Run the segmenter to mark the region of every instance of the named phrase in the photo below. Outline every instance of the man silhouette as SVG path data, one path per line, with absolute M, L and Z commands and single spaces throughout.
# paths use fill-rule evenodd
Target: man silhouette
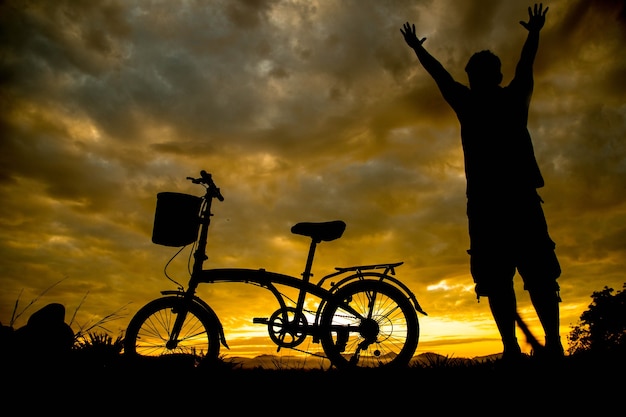
M 534 151 L 527 125 L 530 101 L 533 89 L 533 64 L 538 48 L 540 31 L 544 25 L 548 7 L 535 4 L 534 9 L 528 8 L 529 20 L 519 22 L 528 32 L 513 79 L 507 87 L 502 86 L 501 60 L 489 50 L 480 51 L 471 56 L 465 68 L 469 82 L 469 88 L 453 79 L 444 67 L 422 46 L 426 38 L 417 39 L 414 25 L 405 23 L 400 31 L 424 68 L 435 81 L 443 97 L 455 112 L 460 123 L 466 180 L 467 212 L 470 242 L 470 267 L 478 300 L 482 295 L 488 298 L 490 308 L 503 342 L 503 359 L 516 360 L 522 356 L 515 332 L 517 309 L 513 280 L 516 270 L 522 278 L 545 334 L 545 347 L 535 354 L 558 359 L 564 355 L 559 334 L 559 286 L 557 282 L 561 269 L 554 250 L 556 246 L 550 237 L 537 188 L 543 187 L 544 181 L 534 155 Z

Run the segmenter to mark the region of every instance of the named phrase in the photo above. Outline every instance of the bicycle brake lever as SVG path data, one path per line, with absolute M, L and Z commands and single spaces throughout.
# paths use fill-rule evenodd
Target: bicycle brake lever
M 223 197 L 219 188 L 217 188 L 215 189 L 216 193 L 216 197 L 217 197 L 219 201 L 224 201 L 224 197 Z
M 201 173 L 202 179 L 209 187 L 213 192 L 215 197 L 220 201 L 224 201 L 224 198 L 221 193 L 220 188 L 217 187 L 214 182 L 210 173 L 208 173 L 204 170 L 202 170 Z

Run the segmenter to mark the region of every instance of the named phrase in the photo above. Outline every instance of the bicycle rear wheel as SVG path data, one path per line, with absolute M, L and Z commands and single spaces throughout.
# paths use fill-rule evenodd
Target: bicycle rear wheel
M 338 368 L 374 368 L 406 366 L 416 350 L 419 336 L 419 325 L 416 311 L 409 299 L 397 288 L 389 284 L 378 281 L 363 280 L 350 283 L 336 292 L 334 299 L 328 302 L 322 313 L 320 324 L 322 346 L 327 357 Z
M 201 306 L 195 303 L 190 304 L 184 321 L 178 336 L 175 340 L 171 340 L 172 331 L 179 311 L 183 305 L 183 299 L 179 297 L 163 297 L 150 302 L 140 309 L 131 320 L 127 328 L 124 343 L 124 351 L 126 355 L 138 357 L 188 356 L 197 363 L 204 359 L 217 359 L 220 347 L 219 325 L 213 319 Z

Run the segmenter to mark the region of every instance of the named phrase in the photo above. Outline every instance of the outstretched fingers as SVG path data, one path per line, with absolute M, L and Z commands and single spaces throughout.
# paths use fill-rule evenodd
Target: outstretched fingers
M 536 2 L 534 5 L 534 13 L 530 6 L 528 7 L 529 19 L 531 19 L 534 17 L 545 17 L 546 14 L 550 7 L 546 7 L 544 11 L 542 3 L 537 4 Z
M 403 26 L 403 29 L 401 29 L 401 33 L 406 36 L 406 35 L 410 34 L 415 35 L 415 26 L 413 23 L 412 27 L 407 21 Z
M 530 31 L 537 31 L 541 29 L 544 25 L 545 21 L 545 16 L 550 7 L 546 7 L 544 10 L 542 3 L 534 4 L 534 8 L 528 7 L 528 11 L 529 17 L 528 22 L 520 21 L 519 23 L 525 28 Z
M 409 46 L 414 47 L 422 45 L 426 38 L 418 39 L 416 33 L 415 24 L 410 25 L 407 21 L 400 30 L 405 40 Z

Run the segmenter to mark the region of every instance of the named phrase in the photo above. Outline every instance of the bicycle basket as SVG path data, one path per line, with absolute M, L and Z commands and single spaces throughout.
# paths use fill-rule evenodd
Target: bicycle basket
M 202 201 L 200 197 L 186 194 L 171 192 L 162 192 L 157 194 L 157 199 L 152 236 L 152 242 L 156 244 L 167 246 L 185 246 L 195 241 L 198 234 L 199 220 L 199 213 Z

